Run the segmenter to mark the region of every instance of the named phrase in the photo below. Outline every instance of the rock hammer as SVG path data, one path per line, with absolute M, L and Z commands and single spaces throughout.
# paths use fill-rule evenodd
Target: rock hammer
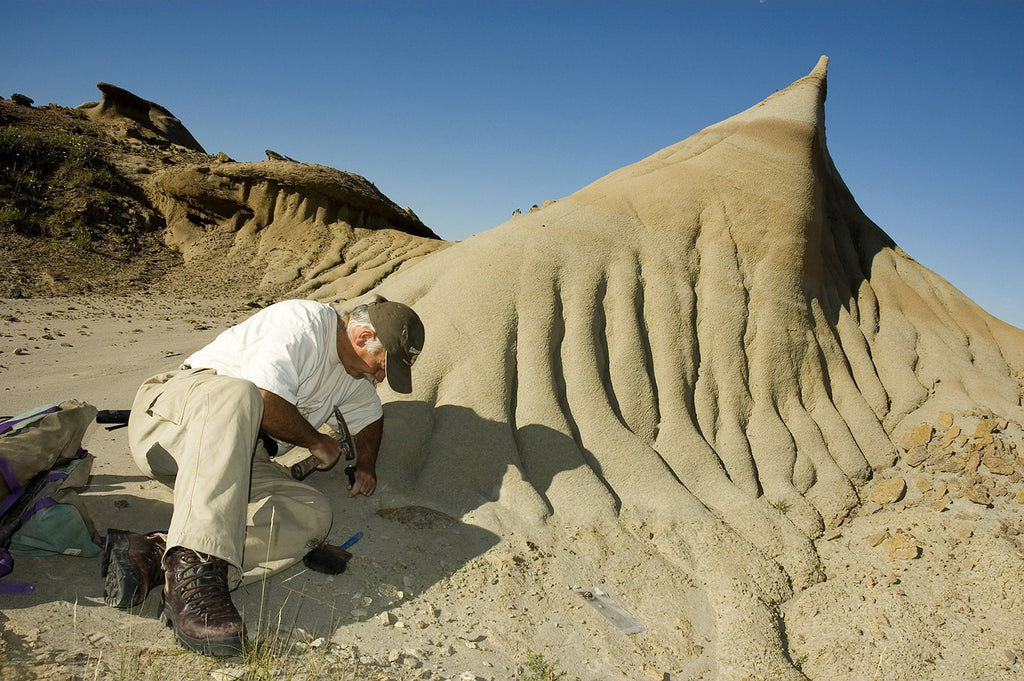
M 341 456 L 347 463 L 344 470 L 349 480 L 349 486 L 354 485 L 356 468 L 354 463 L 356 459 L 356 447 L 346 422 L 339 408 L 335 405 L 333 413 L 338 425 L 339 434 L 338 441 L 341 451 Z M 320 462 L 315 456 L 311 455 L 304 460 L 292 465 L 290 469 L 292 477 L 298 480 L 302 480 L 318 466 Z

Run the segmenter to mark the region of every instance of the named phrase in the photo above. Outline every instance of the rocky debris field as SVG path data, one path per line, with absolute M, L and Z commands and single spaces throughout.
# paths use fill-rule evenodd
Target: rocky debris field
M 868 484 L 863 493 L 865 503 L 853 516 L 818 540 L 818 550 L 826 567 L 827 580 L 795 596 L 782 610 L 792 660 L 810 678 L 874 679 L 879 669 L 890 669 L 889 679 L 1019 679 L 1024 671 L 1024 627 L 1018 614 L 1024 606 L 1024 520 L 1024 458 L 1020 457 L 1021 424 L 979 409 L 956 414 L 940 411 L 934 423 L 925 422 L 909 430 L 901 443 L 901 461 Z

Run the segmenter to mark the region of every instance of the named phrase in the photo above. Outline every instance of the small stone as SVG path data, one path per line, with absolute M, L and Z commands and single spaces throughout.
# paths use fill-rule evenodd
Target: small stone
M 950 445 L 961 433 L 961 426 L 954 426 L 948 430 L 945 436 L 941 442 L 941 447 L 946 447 Z
M 965 496 L 972 502 L 980 505 L 987 506 L 991 505 L 992 500 L 986 488 L 980 485 L 974 485 L 966 491 Z
M 842 532 L 839 528 L 835 528 L 828 531 L 822 536 L 826 541 L 830 541 L 838 538 L 842 536 Z
M 954 417 L 952 413 L 941 411 L 940 410 L 938 418 L 939 424 L 945 428 L 949 428 L 953 425 L 953 421 Z
M 1022 489 L 1017 492 L 1015 499 L 1016 498 L 1017 503 L 1024 504 L 1024 489 Z
M 894 535 L 884 542 L 884 547 L 889 561 L 896 560 L 909 560 L 917 558 L 920 550 L 912 536 L 902 531 L 897 531 Z
M 905 480 L 901 477 L 897 477 L 886 480 L 880 482 L 871 496 L 871 500 L 882 505 L 895 502 L 902 497 L 906 489 L 906 485 Z
M 927 445 L 931 438 L 934 432 L 934 427 L 928 423 L 921 423 L 921 424 L 907 431 L 904 435 L 902 441 L 904 448 L 909 451 L 918 446 Z
M 22 356 L 30 354 L 28 349 L 23 347 L 19 347 L 14 350 L 14 354 Z
M 23 94 L 19 93 L 12 93 L 10 98 L 12 102 L 21 106 L 25 106 L 30 107 L 34 102 L 34 100 L 27 96 Z
M 1014 464 L 1000 457 L 993 455 L 987 455 L 982 458 L 981 462 L 988 470 L 994 474 L 1003 475 L 1011 475 L 1014 471 Z
M 981 451 L 974 450 L 970 454 L 962 469 L 967 473 L 972 474 L 976 472 L 981 462 Z
M 933 489 L 931 482 L 927 479 L 923 477 L 918 477 L 915 481 L 915 486 L 919 492 L 923 494 Z
M 872 547 L 876 547 L 884 541 L 888 535 L 888 530 L 884 530 L 880 532 L 867 538 L 868 543 Z
M 396 623 L 397 619 L 392 613 L 388 612 L 383 612 L 377 618 L 380 625 L 387 627 L 392 626 Z
M 926 446 L 920 445 L 911 450 L 904 458 L 904 460 L 909 466 L 916 467 L 924 463 L 929 458 L 929 453 Z
M 934 510 L 941 512 L 948 508 L 949 502 L 949 498 L 944 496 L 940 499 L 936 500 L 929 503 L 928 506 Z
M 245 677 L 248 671 L 246 667 L 226 667 L 211 671 L 211 677 L 216 681 L 237 681 Z
M 1012 665 L 1016 664 L 1017 660 L 1017 654 L 1013 650 L 1007 649 L 1003 651 L 1003 656 L 1005 661 L 1008 665 Z
M 997 421 L 990 419 L 982 419 L 979 423 L 974 434 L 976 438 L 984 438 L 992 433 L 997 426 Z

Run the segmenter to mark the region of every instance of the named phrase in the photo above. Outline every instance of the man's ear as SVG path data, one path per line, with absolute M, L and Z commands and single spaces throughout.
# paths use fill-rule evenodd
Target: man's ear
M 356 336 L 356 344 L 360 347 L 364 347 L 369 342 L 375 339 L 376 337 L 375 333 L 371 330 L 363 327 Z

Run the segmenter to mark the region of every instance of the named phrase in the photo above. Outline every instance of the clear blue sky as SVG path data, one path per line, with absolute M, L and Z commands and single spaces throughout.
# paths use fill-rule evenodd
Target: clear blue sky
M 837 167 L 865 212 L 917 260 L 939 273 L 993 314 L 1024 328 L 1024 0 L 815 0 L 737 0 L 654 2 L 461 0 L 286 2 L 116 0 L 63 2 L 0 0 L 0 94 L 25 93 L 37 102 L 73 106 L 100 98 L 94 83 L 107 81 L 168 107 L 211 154 L 222 150 L 238 161 L 262 160 L 265 149 L 363 175 L 446 239 L 459 240 L 503 223 L 515 209 L 565 196 L 605 175 L 753 105 L 811 71 L 821 54 L 831 57 L 826 115 L 829 148 Z

